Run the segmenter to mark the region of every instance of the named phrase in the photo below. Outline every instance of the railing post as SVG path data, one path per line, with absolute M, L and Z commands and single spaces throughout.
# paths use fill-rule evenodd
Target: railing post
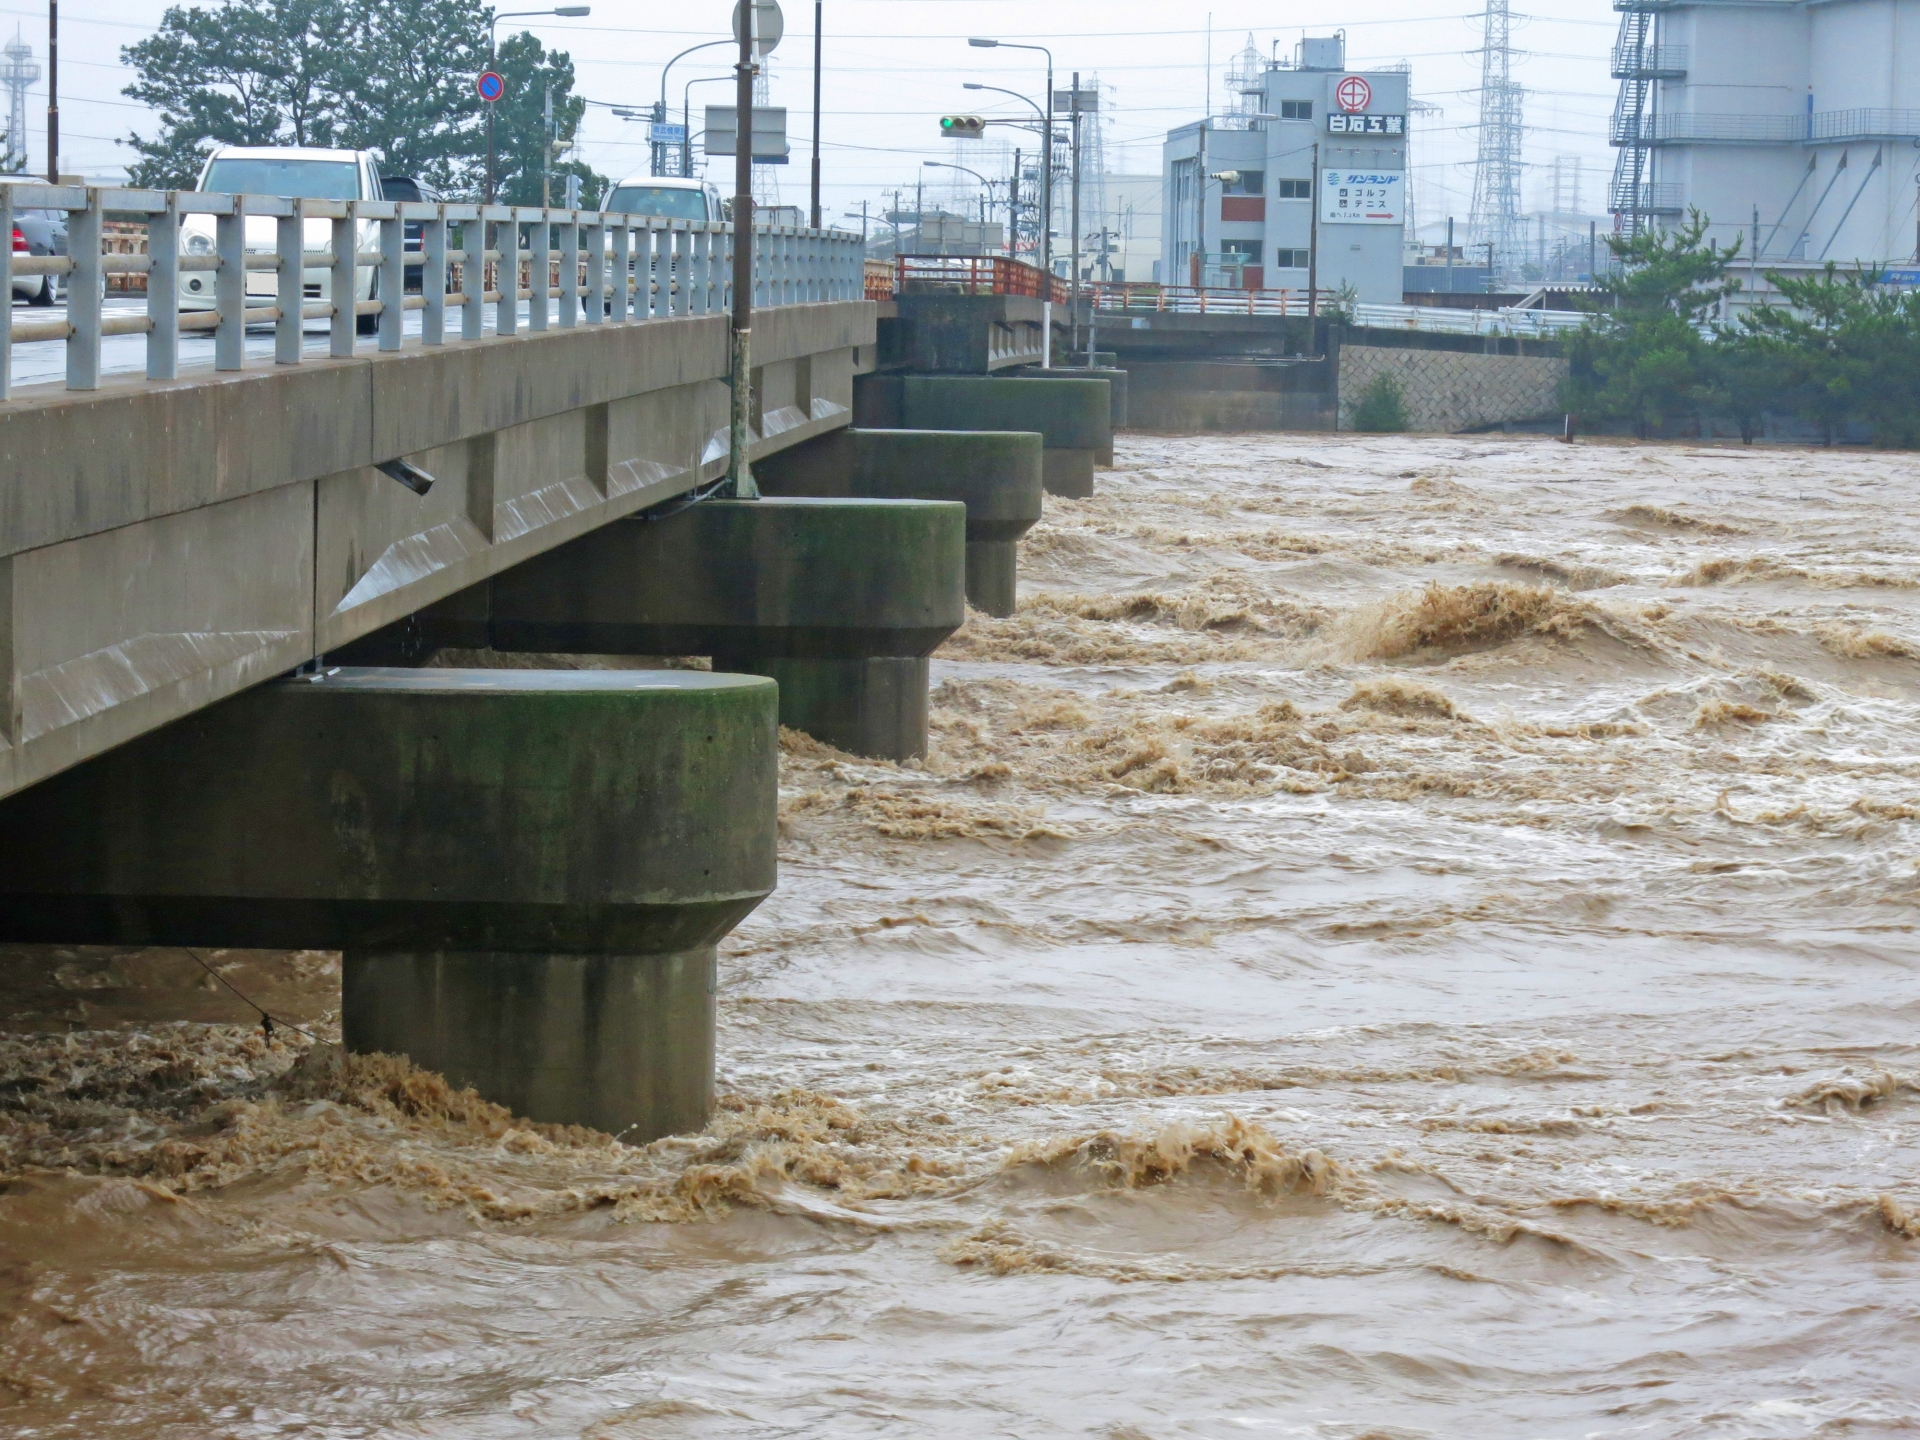
M 651 273 L 652 281 L 651 314 L 656 318 L 664 318 L 671 315 L 672 285 L 672 229 L 670 221 L 664 223 L 664 228 L 654 228 L 651 232 Z
M 509 220 L 495 222 L 493 247 L 498 253 L 497 270 L 496 335 L 508 336 L 517 333 L 519 312 L 521 252 L 518 209 L 508 212 Z
M 177 192 L 168 191 L 165 210 L 147 217 L 147 244 L 149 263 L 147 282 L 147 309 L 150 326 L 146 344 L 146 374 L 149 379 L 171 380 L 177 377 L 179 321 L 179 216 Z
M 461 292 L 464 300 L 461 317 L 462 340 L 479 340 L 484 333 L 484 300 L 488 225 L 476 209 L 474 218 L 461 221 Z
M 558 225 L 558 327 L 572 330 L 577 325 L 580 307 L 579 302 L 580 228 L 575 211 L 566 211 L 566 218 Z
M 436 206 L 436 215 L 422 224 L 422 292 L 424 301 L 422 324 L 422 344 L 438 346 L 444 343 L 447 269 L 447 224 L 444 204 Z
M 603 323 L 608 306 L 605 286 L 607 267 L 607 231 L 603 221 L 583 227 L 583 250 L 585 254 L 586 282 L 584 306 L 586 323 L 593 326 Z
M 229 211 L 216 217 L 216 252 L 218 267 L 215 273 L 215 369 L 220 372 L 241 370 L 244 350 L 245 267 L 244 233 L 245 223 L 241 197 L 231 197 Z
M 12 229 L 12 203 L 10 187 L 0 186 L 0 234 L 6 235 L 7 243 L 0 250 L 0 297 L 4 297 L 6 303 L 0 307 L 0 400 L 11 398 L 12 260 L 11 233 Z M 0 722 L 5 722 L 6 716 L 0 716 Z M 10 675 L 5 682 L 10 688 Z
M 674 258 L 674 268 L 677 279 L 672 308 L 674 314 L 683 316 L 691 313 L 691 279 L 692 235 L 690 228 L 685 225 L 677 225 L 672 234 Z
M 547 329 L 550 316 L 549 299 L 551 292 L 552 244 L 552 226 L 549 212 L 543 209 L 532 227 L 529 245 L 529 306 L 528 329 L 533 332 L 543 332 Z
M 612 323 L 624 323 L 629 313 L 629 273 L 631 257 L 631 224 L 623 217 L 612 229 L 612 268 L 609 319 Z
M 304 203 L 297 199 L 292 202 L 292 215 L 276 217 L 277 306 L 279 311 L 275 324 L 275 364 L 296 364 L 300 362 L 303 341 L 304 241 Z
M 99 190 L 89 185 L 83 209 L 68 214 L 68 248 L 71 267 L 68 274 L 67 305 L 69 332 L 66 349 L 68 390 L 93 390 L 99 387 L 100 369 L 102 268 L 101 263 L 101 215 Z M 11 306 L 10 288 L 4 297 Z
M 383 353 L 401 350 L 405 309 L 404 272 L 404 223 L 401 219 L 399 202 L 392 202 L 394 214 L 379 221 L 381 258 L 378 297 L 381 303 L 378 324 L 378 347 Z
M 329 290 L 331 310 L 330 323 L 329 354 L 337 359 L 353 355 L 357 328 L 357 255 L 359 236 L 356 203 L 349 202 L 346 215 L 330 222 L 331 250 Z

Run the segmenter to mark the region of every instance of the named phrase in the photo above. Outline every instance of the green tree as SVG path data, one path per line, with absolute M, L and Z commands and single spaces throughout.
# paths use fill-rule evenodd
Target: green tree
M 376 0 L 230 0 L 210 8 L 174 6 L 155 33 L 121 52 L 138 77 L 124 92 L 154 108 L 161 119 L 157 135 L 130 137 L 139 159 L 129 170 L 134 184 L 163 188 L 189 188 L 213 147 L 220 144 L 337 146 L 373 151 L 384 173 L 411 175 L 451 195 L 478 197 L 483 189 L 487 154 L 484 108 L 471 87 L 485 61 L 491 11 L 477 0 L 418 0 L 405 6 Z M 597 201 L 607 183 L 583 164 L 558 160 L 577 132 L 586 104 L 573 94 L 574 71 L 568 54 L 548 51 L 524 32 L 504 42 L 496 66 L 507 81 L 507 96 L 496 106 L 502 197 L 520 204 L 540 203 L 544 95 L 553 94 L 555 149 L 547 158 L 556 202 L 564 195 L 567 174 L 580 174 L 588 203 Z
M 140 157 L 128 170 L 132 184 L 160 188 L 189 188 L 214 145 L 328 145 L 336 142 L 338 105 L 334 72 L 347 20 L 338 0 L 232 0 L 213 9 L 170 7 L 154 34 L 122 50 L 122 58 L 140 77 L 123 92 L 158 111 L 162 129 L 152 139 L 135 134 L 128 141 Z
M 477 194 L 484 185 L 485 140 L 483 106 L 474 90 L 474 79 L 486 65 L 487 11 L 473 0 L 417 0 L 403 5 L 375 0 L 348 0 L 350 31 L 359 42 L 342 50 L 332 86 L 340 100 L 338 128 L 341 144 L 378 153 L 384 173 L 411 176 L 449 194 Z
M 1868 425 L 1878 443 L 1910 446 L 1920 439 L 1920 295 L 1895 291 L 1879 283 L 1878 276 L 1862 272 L 1842 273 L 1830 261 L 1819 274 L 1795 276 L 1769 272 L 1769 279 L 1785 304 L 1757 307 L 1727 339 L 1732 354 L 1763 358 L 1770 371 L 1775 403 L 1820 427 L 1830 444 L 1853 421 Z
M 1593 319 L 1569 339 L 1570 375 L 1562 397 L 1569 412 L 1588 417 L 1626 419 L 1643 439 L 1672 419 L 1690 414 L 1703 420 L 1716 398 L 1709 345 L 1708 316 L 1740 283 L 1726 274 L 1741 248 L 1738 240 L 1724 247 L 1704 239 L 1709 221 L 1696 210 L 1678 231 L 1658 230 L 1606 240 L 1619 266 L 1601 281 Z
M 502 203 L 532 205 L 542 204 L 542 150 L 546 142 L 545 101 L 550 88 L 552 96 L 552 149 L 545 157 L 552 204 L 562 203 L 568 174 L 581 176 L 584 204 L 596 204 L 609 182 L 581 162 L 562 162 L 558 156 L 572 143 L 585 112 L 587 102 L 573 94 L 574 70 L 568 53 L 546 51 L 536 37 L 524 31 L 507 39 L 500 45 L 494 67 L 506 83 L 505 93 L 496 106 L 497 194 Z

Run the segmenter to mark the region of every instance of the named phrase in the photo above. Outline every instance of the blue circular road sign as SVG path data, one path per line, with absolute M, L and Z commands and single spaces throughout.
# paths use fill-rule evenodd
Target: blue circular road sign
M 490 103 L 496 102 L 504 95 L 505 83 L 503 77 L 496 72 L 488 71 L 478 76 L 476 82 L 476 90 L 483 101 Z

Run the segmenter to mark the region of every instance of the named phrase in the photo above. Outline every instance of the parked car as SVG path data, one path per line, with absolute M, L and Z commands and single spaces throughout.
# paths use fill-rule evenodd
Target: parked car
M 67 230 L 65 213 L 57 210 L 26 209 L 13 211 L 11 242 L 12 252 L 17 255 L 65 255 L 67 251 Z M 64 290 L 64 285 L 51 275 L 31 276 L 15 275 L 12 280 L 12 295 L 36 306 L 53 306 Z M 0 177 L 0 183 L 13 185 L 46 183 L 37 177 L 27 176 Z
M 603 211 L 699 221 L 713 221 L 721 218 L 720 195 L 715 187 L 697 179 L 653 176 L 635 176 L 622 181 L 611 189 L 600 205 Z
M 222 146 L 213 150 L 194 189 L 205 192 L 339 200 L 371 200 L 385 198 L 375 158 L 370 152 L 318 148 Z M 214 272 L 182 270 L 179 300 L 184 311 L 204 311 L 214 309 Z M 212 255 L 216 250 L 214 217 L 194 215 L 181 219 L 181 244 L 185 255 Z M 245 222 L 244 248 L 253 254 L 276 252 L 276 220 L 252 215 Z M 247 271 L 244 292 L 251 298 L 270 302 L 279 290 L 274 271 Z M 310 302 L 331 300 L 331 275 L 329 269 L 308 269 L 303 276 L 303 297 Z M 307 250 L 326 250 L 331 244 L 330 221 L 308 220 L 303 243 Z M 377 269 L 367 266 L 356 269 L 355 302 L 378 297 Z M 377 249 L 377 225 L 363 221 L 357 228 L 356 250 Z M 364 334 L 377 327 L 377 316 L 360 316 L 357 328 Z
M 393 201 L 410 202 L 438 202 L 443 198 L 440 192 L 408 176 L 381 176 L 382 198 Z M 410 255 L 424 252 L 423 224 L 419 221 L 406 221 L 403 226 L 404 248 Z M 423 264 L 412 260 L 405 267 L 405 290 L 409 293 L 420 293 L 422 289 Z

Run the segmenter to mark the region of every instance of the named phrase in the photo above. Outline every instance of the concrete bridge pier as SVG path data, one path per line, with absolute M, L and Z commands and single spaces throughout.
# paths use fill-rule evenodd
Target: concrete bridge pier
M 589 1125 L 636 1142 L 704 1125 L 713 1102 L 714 945 L 774 888 L 777 767 L 776 688 L 761 677 L 695 673 L 336 669 L 271 683 L 196 713 L 0 802 L 0 932 L 8 941 L 332 949 L 344 951 L 343 1026 L 349 1050 L 396 1052 L 534 1120 Z
M 927 744 L 928 655 L 964 621 L 966 507 L 957 503 L 913 500 L 771 497 L 758 500 L 703 502 L 656 520 L 621 520 L 500 575 L 492 583 L 492 638 L 496 649 L 539 653 L 710 655 L 715 669 L 764 675 L 779 681 L 779 722 L 851 753 L 892 760 L 923 755 Z
M 854 424 L 864 428 L 1036 432 L 1043 436 L 1043 481 L 1047 493 L 1068 498 L 1091 497 L 1097 456 L 1112 453 L 1111 387 L 1101 378 L 1054 378 L 1051 371 L 1043 376 L 1011 377 L 878 375 L 855 377 Z
M 1011 373 L 1021 378 L 1040 378 L 1093 379 L 1105 381 L 1109 387 L 1109 425 L 1105 447 L 1096 452 L 1095 463 L 1098 468 L 1113 468 L 1112 432 L 1128 425 L 1128 372 L 1112 364 L 1112 355 L 1105 352 L 1095 352 L 1100 362 L 1093 366 L 1056 366 L 1050 369 L 1026 366 Z
M 1000 618 L 1013 614 L 1017 599 L 1017 541 L 1042 515 L 1043 438 L 1039 433 L 841 429 L 766 459 L 754 468 L 757 480 L 766 495 L 958 501 L 966 506 L 966 600 L 971 607 Z

